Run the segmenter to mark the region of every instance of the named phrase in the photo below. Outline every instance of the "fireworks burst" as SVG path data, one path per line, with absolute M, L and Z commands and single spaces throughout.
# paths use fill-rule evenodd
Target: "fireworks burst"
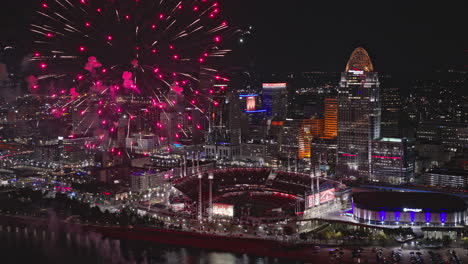
M 58 117 L 65 115 L 72 110 L 78 111 L 83 117 L 92 110 L 99 118 L 100 126 L 111 132 L 116 131 L 118 119 L 127 116 L 128 122 L 138 114 L 125 106 L 118 98 L 124 96 L 140 97 L 149 102 L 152 109 L 162 112 L 168 107 L 173 107 L 176 102 L 167 98 L 167 93 L 172 90 L 185 96 L 187 103 L 203 112 L 203 107 L 198 107 L 196 103 L 203 100 L 218 105 L 210 96 L 198 91 L 205 89 L 199 85 L 201 80 L 211 79 L 226 81 L 214 67 L 217 58 L 224 57 L 231 50 L 223 48 L 224 43 L 240 31 L 232 28 L 222 19 L 220 6 L 218 2 L 211 0 L 49 0 L 41 3 L 37 15 L 37 22 L 31 25 L 31 31 L 36 35 L 35 42 L 36 49 L 32 60 L 36 63 L 37 77 L 30 77 L 29 86 L 32 91 L 40 89 L 41 85 L 67 88 L 55 90 L 49 88 L 50 95 L 57 98 L 57 102 L 51 109 L 51 114 Z M 183 135 L 185 133 L 183 125 L 178 125 Z M 68 101 L 58 100 L 66 96 Z

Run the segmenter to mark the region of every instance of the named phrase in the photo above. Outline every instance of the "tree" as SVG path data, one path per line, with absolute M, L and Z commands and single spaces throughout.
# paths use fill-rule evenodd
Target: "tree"
M 305 233 L 301 233 L 300 232 L 299 237 L 301 240 L 306 240 L 307 238 L 307 234 Z
M 339 231 L 335 233 L 335 238 L 337 239 L 341 239 L 343 235 L 342 236 L 342 232 Z
M 382 231 L 380 231 L 376 236 L 376 238 L 381 245 L 384 246 L 386 245 L 388 238 L 386 234 Z
M 445 234 L 442 238 L 442 243 L 444 247 L 445 247 L 449 246 L 452 242 L 452 238 L 451 240 L 450 236 L 446 235 Z
M 463 246 L 467 247 L 468 245 L 468 237 L 462 237 L 461 239 Z

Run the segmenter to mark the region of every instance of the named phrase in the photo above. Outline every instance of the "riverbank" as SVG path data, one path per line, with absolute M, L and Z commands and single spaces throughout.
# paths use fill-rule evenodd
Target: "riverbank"
M 30 227 L 41 229 L 52 229 L 58 232 L 66 231 L 81 232 L 95 232 L 109 238 L 118 239 L 141 241 L 185 247 L 188 247 L 228 252 L 286 259 L 308 262 L 315 262 L 324 257 L 318 255 L 316 250 L 313 249 L 315 245 L 300 243 L 291 243 L 284 241 L 269 240 L 261 238 L 249 238 L 240 236 L 224 236 L 212 234 L 176 230 L 145 227 L 131 227 L 92 225 L 85 224 L 69 223 L 62 220 L 54 219 L 44 219 L 27 216 L 13 215 L 0 215 L 0 224 L 9 226 Z

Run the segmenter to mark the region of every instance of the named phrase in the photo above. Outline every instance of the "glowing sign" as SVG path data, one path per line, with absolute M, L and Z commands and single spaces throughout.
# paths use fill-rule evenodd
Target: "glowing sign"
M 234 215 L 234 206 L 229 204 L 214 203 L 213 206 L 213 215 L 216 215 L 226 217 L 233 217 Z
M 308 207 L 312 207 L 319 204 L 318 197 L 320 197 L 316 194 L 313 194 L 308 196 Z
M 320 204 L 325 203 L 334 199 L 335 197 L 335 189 L 333 188 L 321 192 L 320 195 Z
M 287 84 L 288 83 L 263 83 L 263 88 L 286 88 Z
M 173 203 L 175 204 L 171 204 L 171 206 L 172 210 L 176 212 L 180 212 L 180 211 L 184 210 L 185 206 L 185 204 L 183 203 Z
M 350 70 L 347 72 L 352 73 L 355 75 L 360 75 L 364 74 L 364 71 L 356 70 Z
M 320 192 L 320 194 L 313 194 L 308 196 L 308 207 L 312 207 L 316 205 L 322 204 L 335 199 L 335 190 L 336 189 L 333 188 Z
M 251 96 L 253 97 L 247 97 L 246 106 L 246 110 L 249 111 L 255 111 L 256 109 L 256 102 L 255 97 Z
M 416 208 L 403 208 L 403 211 L 406 212 L 422 212 L 422 209 Z

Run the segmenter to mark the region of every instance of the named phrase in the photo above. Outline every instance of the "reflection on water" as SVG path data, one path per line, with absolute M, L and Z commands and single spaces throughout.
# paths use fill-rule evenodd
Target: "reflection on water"
M 1 263 L 10 264 L 42 263 L 59 264 L 65 263 L 70 264 L 112 263 L 121 264 L 151 264 L 155 263 L 180 264 L 227 264 L 256 263 L 261 264 L 276 263 L 280 264 L 287 263 L 298 263 L 273 258 L 259 257 L 243 254 L 236 254 L 224 252 L 219 252 L 190 248 L 184 248 L 150 243 L 120 240 L 109 239 L 95 233 L 84 233 L 77 230 L 71 230 L 66 232 L 37 229 L 32 227 L 19 227 L 0 225 L 0 255 Z

